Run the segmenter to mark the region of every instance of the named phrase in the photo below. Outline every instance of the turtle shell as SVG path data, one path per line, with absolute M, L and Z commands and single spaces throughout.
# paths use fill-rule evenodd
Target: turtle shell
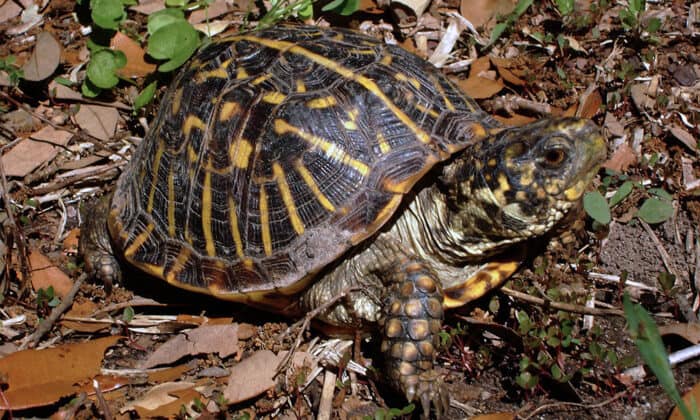
M 372 235 L 391 218 L 408 192 L 434 165 L 485 136 L 497 124 L 432 65 L 402 49 L 350 31 L 293 26 L 280 27 L 227 38 L 202 50 L 177 77 L 162 102 L 158 117 L 119 181 L 110 207 L 109 228 L 114 242 L 129 263 L 176 286 L 212 294 L 225 299 L 259 302 L 293 294 L 305 288 L 314 274 Z

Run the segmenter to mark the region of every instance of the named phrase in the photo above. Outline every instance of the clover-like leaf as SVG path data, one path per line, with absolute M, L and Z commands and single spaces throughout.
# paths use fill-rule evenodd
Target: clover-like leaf
M 152 101 L 158 84 L 154 81 L 147 85 L 134 100 L 134 111 L 137 111 Z
M 660 223 L 666 221 L 672 216 L 674 211 L 672 203 L 667 200 L 653 197 L 646 200 L 639 209 L 636 215 L 638 217 L 647 223 L 652 224 Z
M 173 23 L 186 21 L 184 13 L 181 9 L 171 9 L 167 8 L 156 12 L 150 15 L 148 19 L 147 28 L 149 35 L 153 35 L 156 31 L 165 26 Z
M 92 0 L 90 5 L 91 9 L 91 16 L 96 25 L 105 29 L 117 29 L 122 20 L 127 16 L 122 2 L 115 0 Z
M 162 72 L 166 72 L 174 70 L 186 62 L 199 46 L 200 42 L 198 32 L 188 23 L 183 21 L 181 22 L 175 22 L 162 27 L 152 34 L 149 40 L 147 50 L 150 55 L 154 58 L 167 61 L 159 66 L 158 70 Z
M 583 200 L 583 205 L 585 210 L 590 217 L 599 223 L 606 225 L 611 222 L 611 215 L 609 206 L 607 202 L 600 192 L 596 191 L 592 191 L 585 194 Z
M 87 76 L 91 83 L 95 86 L 102 89 L 109 89 L 117 85 L 119 80 L 115 73 L 118 68 L 123 67 L 126 62 L 124 54 L 119 51 L 115 51 L 104 49 L 93 54 L 87 68 Z

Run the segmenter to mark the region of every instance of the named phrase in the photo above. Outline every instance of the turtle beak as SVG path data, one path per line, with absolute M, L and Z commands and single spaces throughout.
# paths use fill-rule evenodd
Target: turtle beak
M 563 192 L 567 201 L 577 201 L 583 194 L 607 156 L 607 146 L 604 138 L 600 130 L 594 123 L 589 120 L 581 120 L 571 129 L 575 130 L 571 137 L 576 139 L 575 146 L 576 153 L 580 157 L 577 161 L 579 166 L 573 170 L 574 177 L 577 181 L 570 187 Z

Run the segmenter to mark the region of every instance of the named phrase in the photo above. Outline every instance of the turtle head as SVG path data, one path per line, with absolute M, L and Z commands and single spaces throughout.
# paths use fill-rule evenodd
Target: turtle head
M 459 231 L 466 248 L 474 245 L 476 255 L 492 252 L 506 245 L 544 234 L 561 221 L 571 209 L 575 207 L 606 156 L 606 144 L 598 128 L 588 120 L 566 118 L 562 119 L 544 119 L 528 125 L 497 130 L 490 136 L 466 150 L 444 169 L 443 180 L 447 188 L 446 201 L 452 221 L 451 228 Z

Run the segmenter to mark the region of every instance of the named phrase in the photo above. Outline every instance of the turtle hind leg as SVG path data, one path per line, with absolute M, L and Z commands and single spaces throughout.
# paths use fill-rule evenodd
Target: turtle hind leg
M 392 385 L 403 393 L 409 402 L 420 401 L 425 416 L 428 416 L 431 406 L 435 407 L 437 414 L 442 415 L 447 411 L 449 404 L 449 397 L 442 381 L 442 377 L 434 368 L 439 342 L 439 334 L 444 319 L 443 302 L 443 293 L 434 273 L 423 263 L 416 261 L 409 261 L 395 266 L 392 281 L 386 296 L 383 316 L 380 322 L 383 334 L 381 348 L 385 358 L 388 378 Z
M 111 195 L 99 199 L 98 203 L 87 205 L 83 212 L 84 221 L 81 231 L 79 245 L 79 252 L 82 256 L 85 263 L 85 270 L 88 276 L 96 279 L 104 284 L 106 289 L 110 291 L 114 284 L 121 281 L 121 269 L 113 250 L 107 223 L 107 218 L 111 200 Z

